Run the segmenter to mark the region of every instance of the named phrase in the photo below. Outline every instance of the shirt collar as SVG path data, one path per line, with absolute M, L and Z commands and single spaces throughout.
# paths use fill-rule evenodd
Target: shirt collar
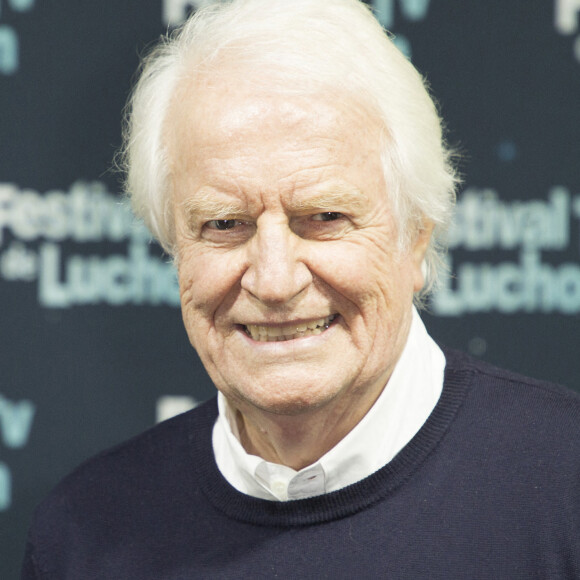
M 241 492 L 259 498 L 282 501 L 309 497 L 341 489 L 370 475 L 388 463 L 414 436 L 429 416 L 436 404 L 442 391 L 445 360 L 443 353 L 428 334 L 417 312 L 413 309 L 412 323 L 406 344 L 386 387 L 366 415 L 342 440 L 315 463 L 297 472 L 289 467 L 268 462 L 246 452 L 240 442 L 234 413 L 223 395 L 218 392 L 218 417 L 213 432 L 213 448 L 218 467 L 228 482 Z

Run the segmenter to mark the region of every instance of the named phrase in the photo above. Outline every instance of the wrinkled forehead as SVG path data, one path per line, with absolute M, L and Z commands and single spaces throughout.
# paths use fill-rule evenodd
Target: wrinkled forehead
M 353 192 L 385 191 L 380 154 L 379 126 L 374 116 L 348 99 L 341 99 L 327 93 L 283 94 L 252 82 L 217 82 L 214 78 L 185 85 L 179 98 L 175 100 L 168 131 L 171 179 L 176 202 L 203 191 L 211 198 L 217 191 L 232 196 L 256 196 L 273 204 L 275 200 L 292 207 L 303 202 L 306 197 L 329 197 L 327 190 L 333 191 L 335 203 L 341 189 L 336 183 L 348 184 L 345 190 Z

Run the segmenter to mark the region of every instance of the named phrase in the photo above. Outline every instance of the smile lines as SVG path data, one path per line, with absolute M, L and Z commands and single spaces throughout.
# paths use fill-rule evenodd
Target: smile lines
M 282 327 L 254 325 L 248 325 L 244 327 L 246 334 L 256 341 L 267 342 L 284 341 L 321 334 L 328 328 L 337 315 L 334 315 L 305 323 Z

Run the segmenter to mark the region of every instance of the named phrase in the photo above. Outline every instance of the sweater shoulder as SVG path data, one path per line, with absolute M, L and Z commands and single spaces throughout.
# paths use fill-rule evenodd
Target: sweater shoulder
M 84 473 L 99 469 L 103 464 L 120 463 L 127 469 L 133 463 L 140 463 L 144 456 L 151 457 L 155 461 L 181 453 L 186 453 L 197 439 L 211 429 L 217 417 L 217 406 L 215 397 L 191 410 L 164 421 L 131 438 L 112 447 L 102 452 L 80 464 L 65 481 Z
M 559 434 L 566 431 L 580 443 L 580 393 L 569 388 L 552 382 L 536 379 L 492 365 L 461 352 L 444 348 L 447 363 L 446 374 L 452 376 L 457 373 L 467 373 L 471 376 L 470 396 L 477 404 L 476 410 L 483 414 L 486 410 L 496 417 L 509 417 L 509 422 L 513 424 L 524 418 L 532 418 L 546 426 L 551 425 L 554 433 Z
M 162 422 L 139 434 L 86 460 L 60 481 L 44 501 L 40 505 L 36 512 L 51 511 L 51 506 L 59 505 L 66 499 L 67 504 L 81 503 L 89 497 L 102 495 L 102 490 L 109 490 L 112 496 L 121 497 L 135 489 L 135 482 L 140 482 L 143 490 L 147 488 L 147 481 L 158 482 L 165 479 L 171 480 L 170 476 L 180 469 L 190 474 L 194 472 L 193 450 L 211 437 L 211 430 L 217 416 L 217 405 L 214 397 L 192 410 Z
M 208 444 L 217 413 L 216 400 L 210 400 L 193 410 L 163 422 L 132 438 L 85 461 L 59 483 L 36 509 L 29 532 L 25 565 L 31 570 L 28 577 L 36 577 L 35 569 L 50 577 L 88 578 L 82 556 L 88 548 L 102 564 L 106 559 L 103 554 L 114 553 L 124 533 L 133 538 L 151 531 L 148 522 L 179 522 L 186 518 L 188 527 L 200 504 L 199 473 L 206 459 L 196 450 Z
M 505 385 L 510 384 L 527 388 L 531 388 L 553 393 L 558 396 L 580 403 L 580 393 L 568 387 L 549 381 L 534 378 L 512 371 L 498 367 L 488 362 L 473 357 L 463 352 L 445 347 L 442 347 L 445 355 L 448 367 L 453 370 L 460 369 L 470 371 L 476 376 L 480 377 L 483 382 L 490 381 L 495 384 L 497 382 Z

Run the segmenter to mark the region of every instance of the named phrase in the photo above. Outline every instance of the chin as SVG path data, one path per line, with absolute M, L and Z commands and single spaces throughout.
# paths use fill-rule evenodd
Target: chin
M 253 409 L 276 415 L 296 416 L 315 411 L 326 406 L 336 399 L 338 393 L 330 390 L 314 390 L 305 388 L 303 384 L 295 389 L 290 386 L 286 385 L 282 391 L 273 392 L 271 387 L 266 391 L 258 391 L 254 388 L 251 392 L 237 390 L 234 396 L 229 397 L 233 404 L 243 413 Z M 229 393 L 224 392 L 227 398 Z

